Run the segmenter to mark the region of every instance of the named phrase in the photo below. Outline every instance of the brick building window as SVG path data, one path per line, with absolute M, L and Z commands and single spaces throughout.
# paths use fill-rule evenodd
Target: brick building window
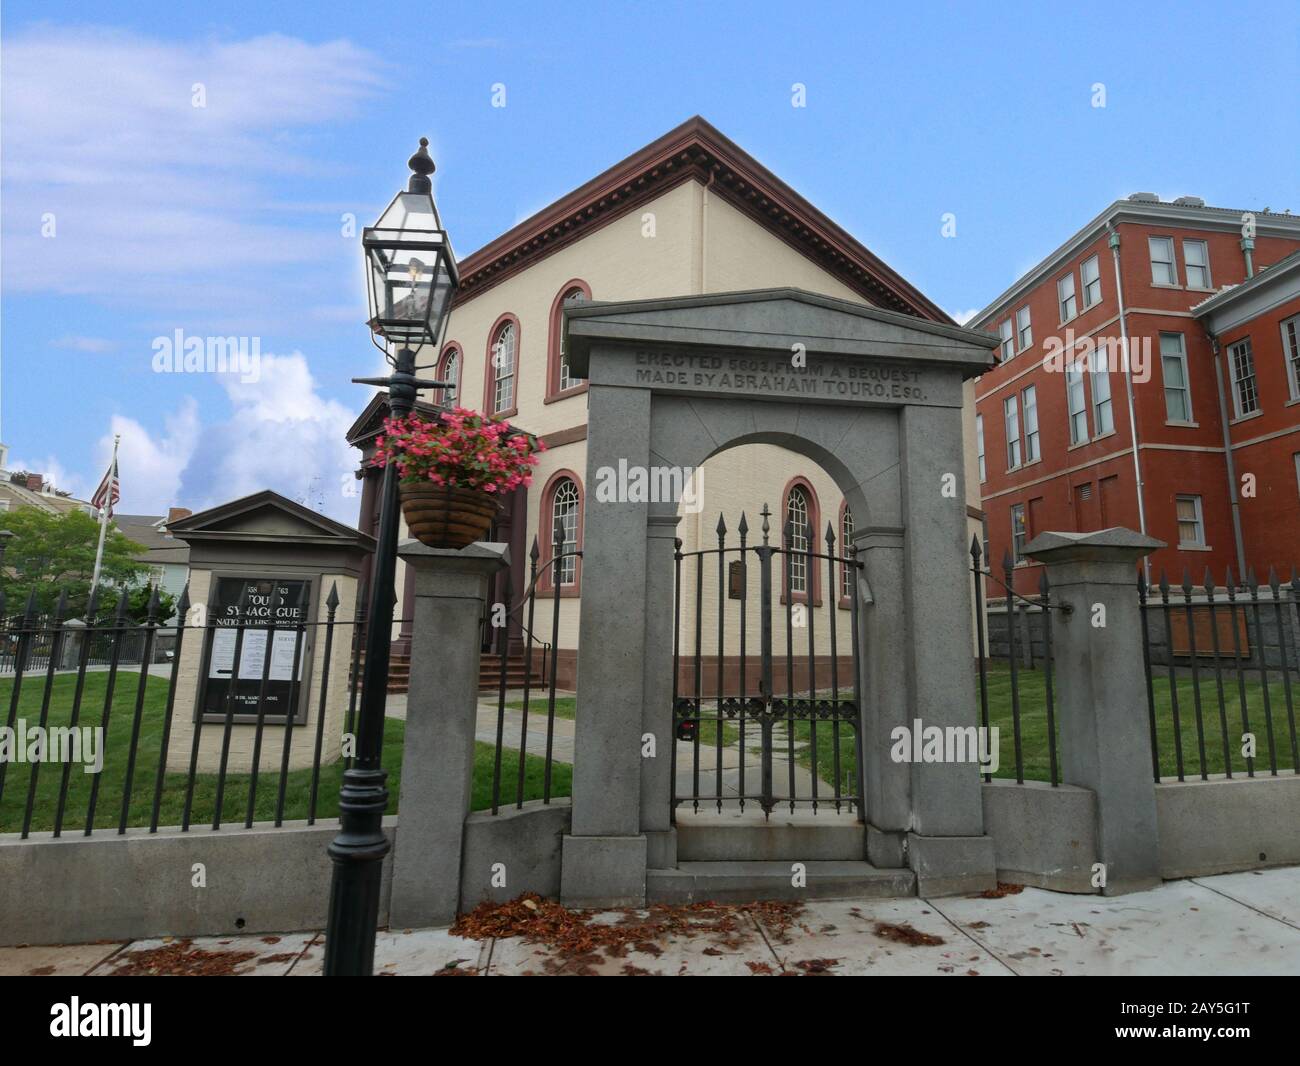
M 983 419 L 982 415 L 976 415 L 976 427 L 979 481 L 982 483 L 987 480 Z
M 517 339 L 514 323 L 508 321 L 501 325 L 494 338 L 491 347 L 492 399 L 492 413 L 495 414 L 512 409 L 514 405 L 514 386 Z
M 1072 272 L 1058 280 L 1057 286 L 1061 322 L 1067 322 L 1077 315 L 1077 306 L 1074 276 Z
M 1178 495 L 1176 499 L 1176 510 L 1178 525 L 1179 547 L 1194 547 L 1198 548 L 1206 546 L 1203 521 L 1202 498 L 1198 495 Z
M 1099 262 L 1098 256 L 1094 255 L 1081 264 L 1081 276 L 1083 284 L 1083 305 L 1084 309 L 1090 308 L 1101 301 L 1101 286 Z
M 1229 361 L 1232 373 L 1234 404 L 1237 418 L 1254 413 L 1260 409 L 1255 374 L 1253 355 L 1250 339 L 1247 338 L 1229 346 Z
M 1026 540 L 1025 510 L 1023 504 L 1011 504 L 1011 513 L 1012 553 L 1014 562 L 1018 564 L 1022 561 L 1024 547 Z
M 848 561 L 850 556 L 855 525 L 853 514 L 845 503 L 840 518 L 840 542 L 838 547 L 841 557 Z M 852 568 L 849 562 L 845 561 L 840 566 L 841 599 L 846 601 L 853 591 L 853 579 Z
M 1093 417 L 1093 426 L 1095 435 L 1100 436 L 1113 431 L 1114 425 L 1109 372 L 1103 348 L 1099 349 L 1094 361 L 1091 374 Z
M 1300 314 L 1281 322 L 1281 330 L 1284 358 L 1286 362 L 1291 400 L 1300 400 Z
M 1004 421 L 1007 451 L 1007 467 L 1009 471 L 1021 465 L 1021 446 L 1019 420 L 1018 397 L 1014 395 L 1004 398 Z
M 1029 306 L 1024 306 L 1016 312 L 1016 321 L 1018 344 L 1018 350 L 1022 352 L 1028 349 L 1033 344 L 1030 311 Z
M 790 552 L 789 561 L 789 593 L 806 594 L 808 590 L 807 554 L 809 547 L 809 532 L 810 508 L 807 493 L 801 486 L 791 487 L 787 500 L 786 517 L 790 529 L 787 546 Z
M 1033 462 L 1041 457 L 1039 429 L 1036 400 L 1036 387 L 1030 386 L 1025 389 L 1022 394 L 1023 415 L 1025 439 L 1025 462 Z
M 440 391 L 440 404 L 450 406 L 457 402 L 459 374 L 461 362 L 459 348 L 449 345 L 442 357 L 441 361 L 436 373 L 438 379 L 447 383 Z
M 1166 237 L 1149 237 L 1149 250 L 1153 283 L 1158 285 L 1177 286 L 1177 276 L 1174 261 L 1174 250 L 1173 239 Z
M 1205 240 L 1183 240 L 1183 249 L 1187 286 L 1193 288 L 1212 289 L 1210 269 L 1208 259 L 1208 246 Z
M 1080 444 L 1088 441 L 1088 430 L 1085 391 L 1082 367 L 1077 362 L 1066 368 L 1067 401 L 1071 444 Z
M 552 492 L 552 544 L 563 543 L 567 556 L 555 565 L 555 575 L 560 585 L 573 585 L 576 575 L 577 557 L 567 553 L 575 550 L 578 536 L 579 494 L 575 482 L 567 477 L 555 483 Z
M 1012 320 L 1009 318 L 1000 325 L 1001 350 L 1000 355 L 1003 362 L 1010 360 L 1015 354 Z
M 1183 335 L 1179 333 L 1162 333 L 1160 335 L 1160 347 L 1167 421 L 1176 422 L 1189 422 L 1193 420 Z

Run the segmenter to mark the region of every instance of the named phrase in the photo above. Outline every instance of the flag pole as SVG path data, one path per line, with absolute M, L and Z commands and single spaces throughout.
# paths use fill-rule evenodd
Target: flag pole
M 97 588 L 100 577 L 107 525 L 112 503 L 112 493 L 117 475 L 117 454 L 120 435 L 115 435 L 112 461 L 110 467 L 110 481 L 104 506 L 100 510 L 100 525 L 96 555 L 91 586 L 91 593 Z

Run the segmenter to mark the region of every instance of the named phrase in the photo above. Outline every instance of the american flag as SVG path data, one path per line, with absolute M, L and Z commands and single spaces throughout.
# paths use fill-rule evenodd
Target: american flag
M 115 450 L 114 457 L 110 466 L 92 497 L 91 503 L 95 508 L 100 509 L 107 507 L 107 514 L 111 516 L 113 507 L 120 499 L 117 459 Z

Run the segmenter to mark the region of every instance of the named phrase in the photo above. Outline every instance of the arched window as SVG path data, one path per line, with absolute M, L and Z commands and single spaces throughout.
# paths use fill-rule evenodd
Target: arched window
M 788 532 L 786 545 L 791 553 L 789 568 L 790 575 L 789 592 L 806 594 L 808 590 L 808 560 L 806 555 L 809 545 L 809 503 L 806 491 L 800 485 L 791 488 L 787 498 L 786 519 Z
M 452 406 L 457 402 L 459 387 L 459 380 L 462 361 L 459 347 L 448 344 L 440 361 L 436 376 L 438 380 L 447 382 L 446 386 L 440 391 L 440 403 L 444 406 Z
M 840 525 L 840 535 L 837 550 L 840 556 L 846 560 L 850 557 L 852 545 L 852 537 L 855 527 L 853 515 L 846 502 L 841 506 Z M 847 606 L 853 589 L 852 567 L 848 561 L 841 563 L 840 572 L 840 587 L 841 606 Z
M 583 380 L 573 375 L 565 351 L 563 331 L 563 310 L 567 306 L 592 300 L 591 288 L 585 281 L 575 278 L 566 283 L 558 291 L 552 305 L 549 331 L 548 350 L 547 401 L 562 398 L 585 385 Z
M 559 390 L 563 391 L 574 386 L 579 381 L 571 373 L 565 348 L 562 330 L 559 337 Z M 587 294 L 580 288 L 575 287 L 563 296 L 562 303 L 568 305 L 581 303 L 587 300 Z
M 557 550 L 561 547 L 568 552 L 576 548 L 579 508 L 579 497 L 576 485 L 570 478 L 564 478 L 554 486 L 551 509 L 553 534 L 552 539 L 553 549 Z M 568 555 L 554 568 L 559 585 L 573 585 L 576 577 L 576 556 Z
M 512 318 L 502 322 L 493 335 L 489 347 L 488 383 L 489 387 L 488 412 L 494 415 L 513 411 L 515 406 L 516 372 L 518 349 L 518 325 Z
M 573 596 L 578 594 L 581 572 L 580 559 L 576 556 L 566 554 L 580 549 L 583 498 L 581 484 L 577 474 L 570 470 L 560 470 L 551 476 L 543 491 L 540 506 L 540 524 L 542 563 L 550 562 L 562 547 L 567 557 L 542 573 L 539 588 L 551 589 L 558 585 L 562 596 Z

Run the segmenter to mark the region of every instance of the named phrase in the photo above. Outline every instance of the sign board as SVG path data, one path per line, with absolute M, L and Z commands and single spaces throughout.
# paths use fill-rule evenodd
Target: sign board
M 210 718 L 224 718 L 228 712 L 243 722 L 257 716 L 259 693 L 263 693 L 264 720 L 285 722 L 294 702 L 302 704 L 302 678 L 309 640 L 309 630 L 296 627 L 308 620 L 311 586 L 310 579 L 215 576 L 211 610 L 212 616 L 200 702 L 201 713 Z M 238 677 L 234 676 L 238 656 Z

